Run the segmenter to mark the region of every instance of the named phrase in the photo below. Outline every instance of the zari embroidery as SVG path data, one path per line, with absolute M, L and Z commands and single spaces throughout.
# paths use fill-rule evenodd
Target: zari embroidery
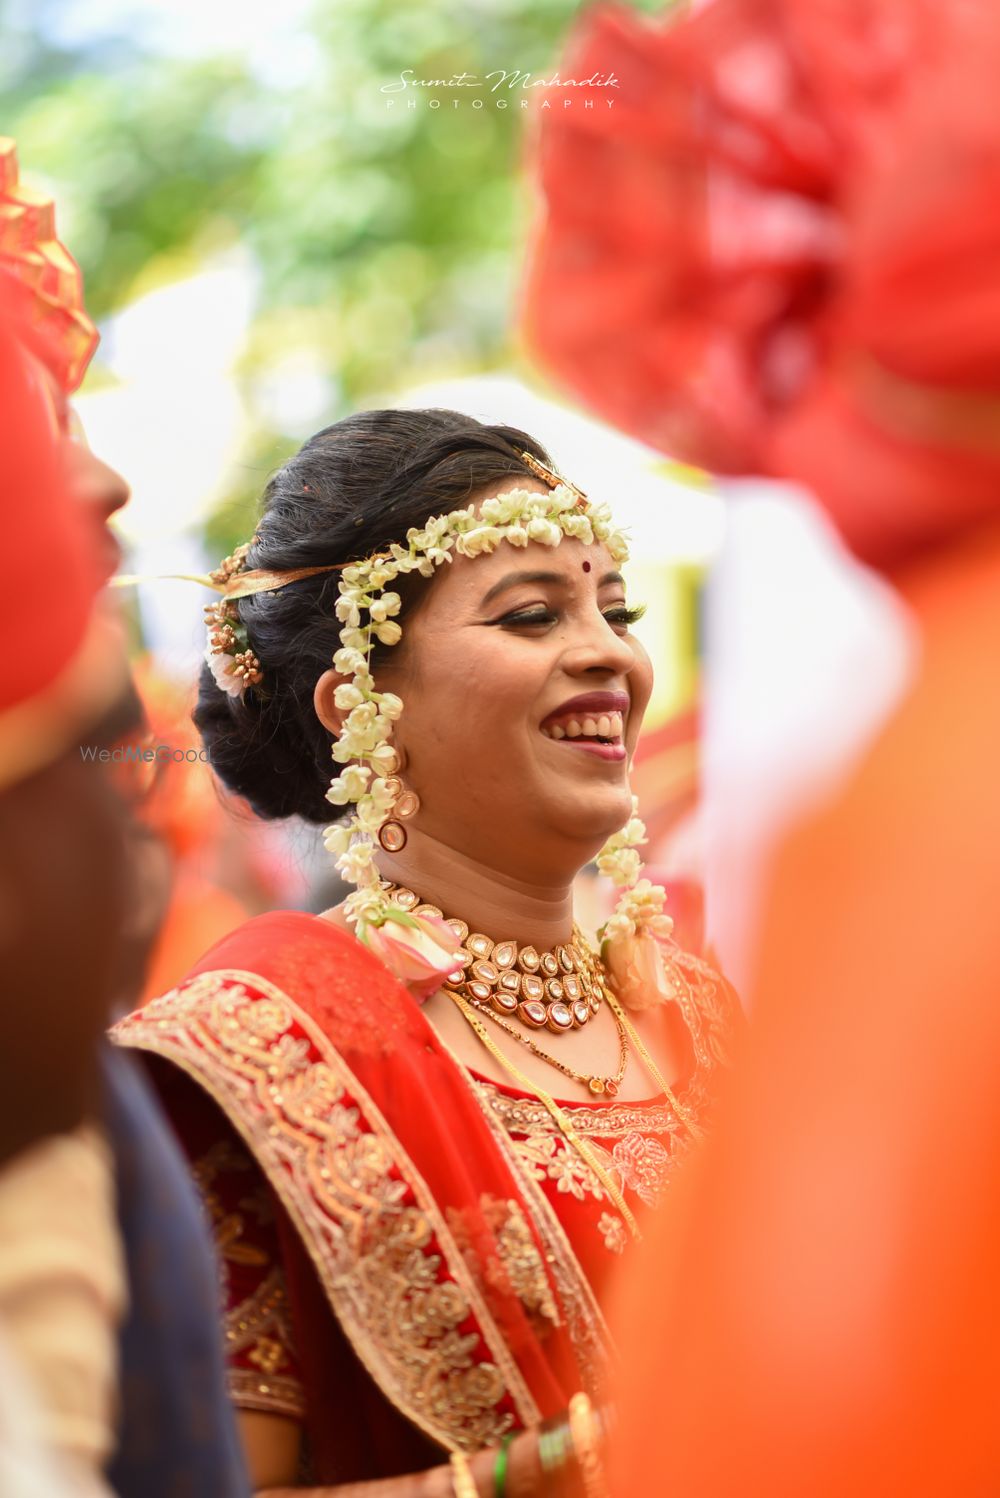
M 236 1405 L 303 1418 L 306 1412 L 304 1391 L 298 1378 L 285 1372 L 290 1364 L 289 1349 L 292 1343 L 284 1278 L 277 1265 L 253 1294 L 224 1316 L 224 1330 L 227 1355 L 242 1354 L 260 1371 L 232 1367 L 227 1369 L 227 1379 L 231 1395 Z
M 233 1401 L 239 1406 L 302 1418 L 306 1412 L 302 1384 L 294 1373 L 293 1337 L 283 1272 L 260 1247 L 246 1239 L 247 1217 L 267 1224 L 273 1217 L 270 1197 L 249 1156 L 227 1139 L 220 1140 L 192 1164 L 192 1173 L 211 1223 L 222 1280 L 220 1294 L 227 1359 L 240 1357 L 257 1368 L 227 1367 L 227 1380 Z M 233 1304 L 231 1266 L 268 1270 L 251 1294 Z M 218 1190 L 220 1178 L 248 1175 L 247 1190 L 237 1203 L 239 1210 L 227 1209 Z
M 598 1222 L 598 1229 L 609 1252 L 620 1255 L 624 1251 L 628 1237 L 626 1229 L 621 1217 L 613 1213 L 605 1211 Z
M 538 1319 L 543 1318 L 558 1326 L 560 1317 L 540 1252 L 536 1245 L 523 1210 L 515 1200 L 500 1204 L 505 1210 L 503 1218 L 495 1228 L 500 1257 L 515 1292 L 529 1311 Z
M 625 1190 L 633 1191 L 646 1206 L 656 1206 L 662 1199 L 674 1170 L 691 1149 L 691 1135 L 668 1102 L 599 1105 L 563 1105 L 573 1126 Z M 546 1109 L 536 1099 L 512 1096 L 486 1080 L 475 1083 L 484 1110 L 499 1124 L 510 1139 L 512 1147 L 534 1182 L 552 1182 L 556 1190 L 580 1201 L 607 1202 L 607 1194 L 593 1170 L 569 1144 Z M 730 1042 L 735 1028 L 734 1001 L 725 983 L 706 963 L 669 944 L 666 968 L 692 1040 L 696 1068 L 680 1098 L 701 1119 L 710 1112 L 712 1072 L 730 1060 Z M 612 1252 L 621 1252 L 618 1214 L 606 1210 L 597 1223 L 605 1246 Z
M 607 1194 L 597 1175 L 571 1145 L 562 1136 L 538 1134 L 512 1140 L 514 1148 L 538 1181 L 551 1180 L 559 1192 L 571 1195 L 581 1202 L 589 1195 L 598 1200 L 607 1200 Z
M 642 1103 L 595 1107 L 584 1105 L 561 1105 L 576 1132 L 590 1139 L 626 1134 L 638 1130 L 663 1135 L 684 1129 L 670 1105 Z M 531 1098 L 512 1097 L 489 1082 L 480 1080 L 477 1085 L 482 1098 L 508 1132 L 524 1135 L 550 1134 L 562 1137 L 558 1126 L 542 1104 Z
M 447 1449 L 475 1450 L 496 1442 L 513 1424 L 508 1395 L 524 1425 L 538 1422 L 538 1409 L 424 1181 L 373 1103 L 312 1019 L 274 986 L 250 973 L 222 971 L 199 975 L 118 1025 L 112 1038 L 169 1057 L 208 1090 L 246 1139 L 308 1247 L 334 1310 L 376 1382 L 403 1413 Z
M 677 998 L 692 1036 L 698 1063 L 697 1080 L 704 1080 L 704 1072 L 732 1064 L 732 1048 L 741 1015 L 731 989 L 714 969 L 702 959 L 668 943 L 667 971 L 677 986 Z
M 475 1095 L 498 1145 L 506 1156 L 541 1237 L 545 1260 L 552 1278 L 578 1363 L 584 1388 L 593 1400 L 599 1401 L 608 1397 L 608 1374 L 614 1359 L 614 1349 L 608 1328 L 591 1286 L 579 1263 L 563 1227 L 548 1198 L 514 1146 L 514 1142 L 486 1101 L 484 1093 L 474 1084 Z
M 560 1314 L 542 1255 L 536 1243 L 527 1218 L 520 1204 L 514 1200 L 503 1200 L 485 1193 L 479 1200 L 482 1217 L 494 1240 L 496 1254 L 487 1261 L 484 1274 L 487 1284 L 508 1294 L 516 1294 L 532 1322 L 536 1334 L 542 1339 L 551 1327 L 561 1325 Z M 471 1238 L 467 1211 L 449 1210 L 449 1224 L 460 1246 L 471 1254 Z

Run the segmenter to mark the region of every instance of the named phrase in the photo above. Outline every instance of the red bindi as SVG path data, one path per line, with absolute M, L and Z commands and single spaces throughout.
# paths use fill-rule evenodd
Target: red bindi
M 588 561 L 584 561 L 582 565 L 584 573 L 589 573 L 591 570 L 591 563 Z

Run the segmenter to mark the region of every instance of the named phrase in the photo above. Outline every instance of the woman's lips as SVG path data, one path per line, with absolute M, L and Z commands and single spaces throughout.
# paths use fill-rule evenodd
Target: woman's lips
M 626 757 L 626 751 L 624 743 L 620 741 L 608 743 L 604 743 L 591 739 L 565 739 L 552 741 L 560 747 L 583 751 L 609 761 L 623 761 Z
M 626 759 L 624 740 L 625 717 L 628 701 L 624 694 L 595 693 L 573 699 L 571 703 L 580 704 L 576 711 L 572 711 L 572 704 L 546 719 L 541 726 L 543 736 L 566 747 L 582 749 L 607 761 L 616 762 Z M 579 707 L 592 707 L 594 711 L 581 711 Z

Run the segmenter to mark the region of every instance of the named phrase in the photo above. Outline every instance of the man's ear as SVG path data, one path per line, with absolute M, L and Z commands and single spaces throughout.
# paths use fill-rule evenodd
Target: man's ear
M 341 733 L 345 719 L 348 715 L 346 710 L 337 707 L 334 700 L 334 694 L 339 686 L 349 684 L 350 678 L 344 676 L 332 669 L 328 669 L 319 677 L 314 690 L 314 706 L 317 716 L 326 728 L 336 737 Z

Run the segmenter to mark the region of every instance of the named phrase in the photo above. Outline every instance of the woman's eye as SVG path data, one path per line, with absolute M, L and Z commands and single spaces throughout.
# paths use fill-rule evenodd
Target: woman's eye
M 642 605 L 630 608 L 623 604 L 604 612 L 603 618 L 614 625 L 629 628 L 640 620 L 646 612 L 646 606 Z
M 495 622 L 504 626 L 548 626 L 558 622 L 558 616 L 550 610 L 535 608 L 513 612 Z M 646 611 L 645 606 L 630 608 L 623 603 L 604 611 L 603 616 L 612 626 L 628 628 L 642 618 Z
M 548 625 L 556 622 L 556 617 L 550 610 L 535 609 L 531 610 L 516 611 L 496 621 L 502 625 Z

